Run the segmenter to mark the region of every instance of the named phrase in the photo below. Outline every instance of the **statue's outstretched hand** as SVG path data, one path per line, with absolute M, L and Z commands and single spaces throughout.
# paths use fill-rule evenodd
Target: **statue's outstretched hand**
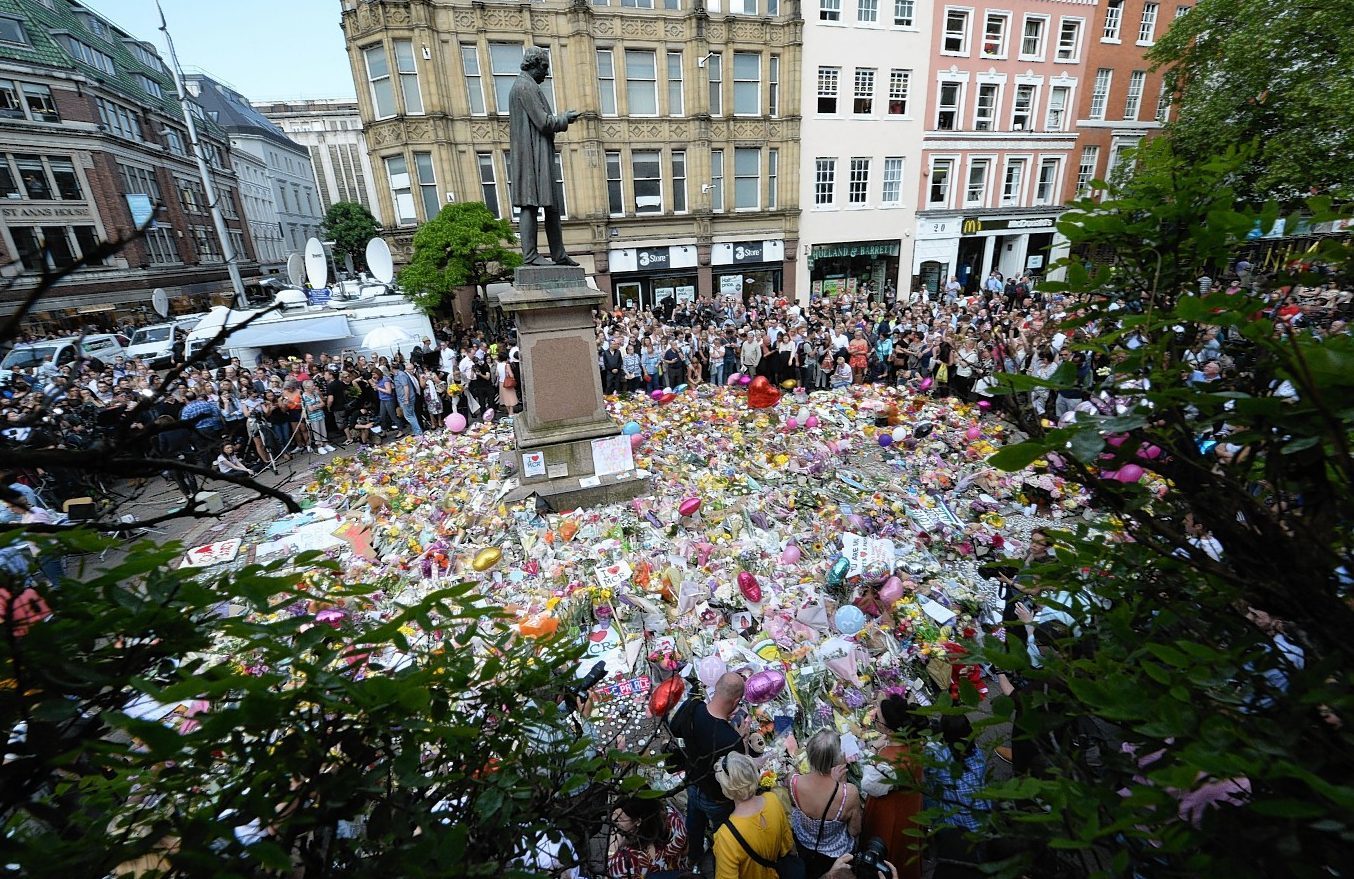
M 582 113 L 576 110 L 568 110 L 565 115 L 568 123 L 571 124 L 581 117 Z

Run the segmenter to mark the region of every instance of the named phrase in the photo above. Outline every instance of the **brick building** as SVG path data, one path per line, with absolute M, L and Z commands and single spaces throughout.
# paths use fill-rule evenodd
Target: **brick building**
M 1085 69 L 1086 85 L 1079 96 L 1076 118 L 1076 168 L 1064 181 L 1064 197 L 1067 202 L 1087 192 L 1089 182 L 1096 179 L 1108 179 L 1123 161 L 1125 151 L 1137 145 L 1143 138 L 1159 130 L 1167 118 L 1169 107 L 1161 70 L 1153 70 L 1144 55 L 1169 26 L 1172 20 L 1190 9 L 1190 5 L 1154 0 L 1099 0 L 1091 24 Z
M 0 11 L 0 264 L 6 280 L 0 291 L 0 314 L 13 309 L 35 285 L 42 271 L 68 264 L 103 241 L 125 238 L 153 215 L 156 227 L 99 265 L 79 269 L 49 292 L 29 316 L 35 332 L 57 332 L 151 319 L 150 291 L 164 287 L 177 314 L 204 310 L 214 301 L 229 301 L 230 284 L 172 82 L 155 49 L 72 0 L 18 0 Z M 224 131 L 203 113 L 196 120 L 242 274 L 257 274 Z

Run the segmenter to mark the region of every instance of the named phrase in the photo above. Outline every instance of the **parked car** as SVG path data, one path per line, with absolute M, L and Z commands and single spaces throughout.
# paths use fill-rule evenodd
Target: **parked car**
M 13 346 L 0 363 L 0 381 L 9 381 L 15 369 L 22 368 L 34 372 L 54 372 L 60 367 L 74 362 L 80 356 L 95 358 L 111 364 L 116 356 L 125 355 L 125 350 L 114 334 L 90 334 L 85 336 L 46 340 Z
M 154 369 L 167 368 L 172 362 L 173 358 L 175 335 L 187 336 L 202 318 L 199 314 L 191 317 L 179 319 L 169 322 L 145 326 L 135 330 L 126 351 L 127 357 L 138 357 Z

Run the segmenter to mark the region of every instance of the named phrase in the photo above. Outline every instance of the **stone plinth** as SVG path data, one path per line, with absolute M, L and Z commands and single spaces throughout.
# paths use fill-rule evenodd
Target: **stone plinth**
M 621 431 L 606 411 L 598 362 L 593 312 L 606 303 L 607 295 L 586 285 L 583 268 L 546 266 L 517 268 L 512 289 L 500 293 L 501 306 L 516 317 L 521 362 L 523 413 L 514 419 L 519 486 L 507 496 L 511 501 L 539 493 L 558 511 L 631 498 L 648 492 L 649 480 L 596 476 L 592 458 L 592 440 L 618 435 Z M 529 452 L 542 455 L 547 473 L 527 476 L 524 458 Z

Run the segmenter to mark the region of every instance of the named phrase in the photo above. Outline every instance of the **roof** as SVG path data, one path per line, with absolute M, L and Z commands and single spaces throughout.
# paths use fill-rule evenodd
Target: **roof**
M 158 62 L 158 53 L 154 45 L 130 34 L 90 8 L 69 0 L 53 3 L 51 8 L 33 0 L 0 0 L 0 14 L 21 20 L 30 45 L 0 42 L 0 61 L 7 60 L 77 72 L 130 102 L 158 111 L 171 118 L 180 118 L 182 114 L 173 80 L 162 64 L 150 64 L 133 53 L 132 44 L 138 44 L 146 56 Z M 89 63 L 73 53 L 66 43 L 73 39 L 113 59 L 113 73 Z M 162 94 L 158 97 L 146 91 L 137 77 L 144 77 L 157 83 Z M 206 129 L 220 137 L 220 128 L 209 123 Z
M 197 94 L 197 99 L 209 116 L 232 134 L 257 135 L 271 140 L 280 145 L 308 154 L 305 147 L 290 139 L 279 126 L 250 104 L 245 97 L 231 88 L 203 74 L 190 73 L 185 75 L 185 81 Z

